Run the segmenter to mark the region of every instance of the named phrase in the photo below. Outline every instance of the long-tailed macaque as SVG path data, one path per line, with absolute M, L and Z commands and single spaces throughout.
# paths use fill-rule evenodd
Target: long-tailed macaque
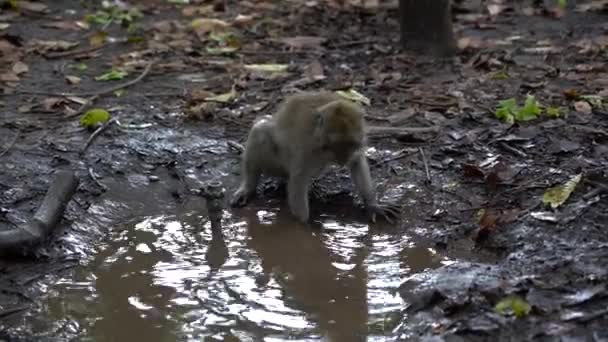
M 336 164 L 348 167 L 357 192 L 362 199 L 372 222 L 376 222 L 376 216 L 380 215 L 390 222 L 399 216 L 400 210 L 396 204 L 382 204 L 377 201 L 365 153 L 366 141 L 366 131 L 363 107 L 333 92 L 310 92 L 291 95 L 282 102 L 273 116 L 263 116 L 254 123 L 249 133 L 242 158 L 242 180 L 231 201 L 231 206 L 245 206 L 255 194 L 258 181 L 261 174 L 287 177 L 288 204 L 292 214 L 301 221 L 306 222 L 309 218 L 308 192 L 313 179 L 323 171 L 327 165 Z

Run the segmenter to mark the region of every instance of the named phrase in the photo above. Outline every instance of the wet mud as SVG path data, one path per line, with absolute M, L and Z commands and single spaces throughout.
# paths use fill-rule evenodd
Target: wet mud
M 196 38 L 192 49 L 155 50 L 152 56 L 169 65 L 153 67 L 147 77 L 120 96 L 101 97 L 96 106 L 111 108 L 119 123 L 101 133 L 84 154 L 79 153 L 92 133 L 61 112 L 19 112 L 20 107 L 49 97 L 23 91 L 55 92 L 67 89 L 63 78 L 67 65 L 80 60 L 24 54 L 30 69 L 16 88 L 4 85 L 0 106 L 0 163 L 0 230 L 21 225 L 39 206 L 56 170 L 72 169 L 81 182 L 52 238 L 35 252 L 36 258 L 0 260 L 0 340 L 15 341 L 61 340 L 118 341 L 137 339 L 152 341 L 208 340 L 212 341 L 303 340 L 360 341 L 603 341 L 608 339 L 607 280 L 608 243 L 607 220 L 608 112 L 601 101 L 588 111 L 571 94 L 597 94 L 608 88 L 604 50 L 580 42 L 606 36 L 605 12 L 570 12 L 559 19 L 512 10 L 488 20 L 464 14 L 454 17 L 458 36 L 472 38 L 454 60 L 436 60 L 409 55 L 394 48 L 398 30 L 395 8 L 381 8 L 371 12 L 320 4 L 289 8 L 278 6 L 254 7 L 231 1 L 210 16 L 227 19 L 248 11 L 273 14 L 287 23 L 244 29 L 248 52 L 238 56 L 245 63 L 290 63 L 296 70 L 284 78 L 261 79 L 224 68 L 222 63 L 235 63 L 234 58 L 205 55 Z M 240 154 L 234 143 L 243 141 L 254 116 L 272 113 L 278 100 L 295 87 L 302 89 L 340 89 L 353 85 L 372 100 L 367 120 L 376 125 L 441 126 L 441 132 L 372 137 L 368 156 L 380 196 L 403 204 L 400 224 L 368 224 L 345 170 L 333 169 L 316 181 L 310 207 L 315 222 L 305 225 L 294 222 L 284 204 L 285 188 L 280 180 L 264 179 L 252 204 L 242 209 L 227 208 L 227 201 L 238 184 Z M 521 99 L 532 92 L 541 102 L 562 107 L 564 116 L 510 125 L 498 121 L 493 112 L 498 101 L 512 96 Z M 83 40 L 83 32 L 44 29 L 45 17 L 23 15 L 10 20 L 9 40 L 54 39 Z M 151 47 L 119 43 L 103 48 L 98 56 L 83 59 L 89 66 L 79 90 L 99 88 L 92 79 L 129 53 Z M 187 115 L 188 92 L 201 87 L 219 93 L 230 90 L 230 84 L 238 84 L 239 96 L 229 104 L 219 104 L 201 118 Z M 221 229 L 214 228 L 201 188 L 208 180 L 220 181 L 225 190 Z M 143 19 L 153 42 L 167 32 L 152 25 L 157 21 L 181 18 L 180 9 L 151 1 Z M 578 174 L 584 177 L 566 202 L 555 210 L 541 205 L 545 190 Z M 302 35 L 326 37 L 327 43 L 302 51 L 285 50 L 274 42 L 256 43 L 274 35 L 285 37 Z M 74 19 L 91 11 L 73 0 L 48 4 L 59 18 Z M 496 304 L 513 295 L 523 299 L 531 308 L 522 317 L 496 311 Z M 317 82 L 300 82 L 313 63 L 322 64 L 326 77 Z M 494 77 L 506 71 L 508 79 Z

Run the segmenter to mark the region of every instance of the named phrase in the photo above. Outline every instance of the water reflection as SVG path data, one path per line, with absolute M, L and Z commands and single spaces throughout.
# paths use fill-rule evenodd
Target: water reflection
M 378 324 L 403 307 L 400 296 L 392 294 L 404 278 L 414 272 L 438 266 L 442 258 L 427 248 L 415 244 L 400 232 L 396 234 L 378 231 L 363 224 L 323 217 L 317 226 L 295 223 L 287 213 L 250 209 L 241 210 L 238 221 L 224 211 L 224 227 L 219 227 L 194 211 L 181 212 L 179 216 L 160 215 L 143 219 L 115 231 L 88 267 L 80 271 L 75 278 L 55 286 L 45 307 L 47 316 L 58 320 L 67 318 L 80 328 L 79 340 L 112 341 L 144 340 L 149 341 L 200 340 L 207 337 L 241 340 L 273 340 L 382 341 L 391 336 L 391 324 Z
M 293 222 L 287 215 L 278 215 L 272 223 L 260 218 L 254 214 L 247 217 L 248 232 L 250 237 L 249 245 L 261 259 L 263 278 L 267 280 L 273 275 L 275 281 L 281 284 L 283 301 L 293 308 L 302 310 L 312 317 L 319 327 L 322 334 L 326 334 L 330 341 L 366 341 L 368 313 L 366 292 L 367 276 L 363 263 L 365 252 L 362 244 L 353 244 L 356 249 L 355 255 L 348 261 L 349 267 L 343 270 L 335 265 L 345 263 L 338 256 L 333 254 L 323 241 L 321 231 L 313 229 L 309 226 Z M 262 282 L 258 282 L 258 286 L 267 286 Z

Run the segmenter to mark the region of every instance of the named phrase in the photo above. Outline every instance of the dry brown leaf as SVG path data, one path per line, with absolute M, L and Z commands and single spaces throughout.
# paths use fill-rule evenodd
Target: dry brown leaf
M 12 71 L 17 75 L 28 72 L 29 70 L 29 68 L 25 63 L 18 61 L 14 63 L 12 67 Z
M 14 72 L 10 71 L 0 74 L 0 81 L 5 82 L 19 82 L 20 80 L 20 78 Z
M 457 46 L 460 50 L 464 50 L 468 48 L 478 49 L 479 48 L 483 45 L 483 41 L 480 38 L 476 37 L 460 37 L 457 42 Z
M 69 30 L 78 31 L 82 29 L 79 25 L 74 22 L 70 21 L 54 21 L 56 22 L 46 23 L 42 24 L 43 27 L 48 28 L 52 28 L 65 30 Z
M 253 22 L 254 16 L 252 15 L 248 15 L 238 14 L 235 18 L 233 22 L 238 25 L 240 25 L 242 26 L 250 23 Z
M 192 89 L 189 93 L 189 101 L 198 102 L 204 101 L 207 98 L 214 96 L 215 95 L 211 92 L 203 89 Z
M 199 35 L 203 35 L 213 31 L 220 31 L 228 29 L 230 26 L 228 23 L 222 20 L 213 18 L 198 18 L 191 21 L 191 26 L 195 32 Z
M 312 80 L 316 81 L 325 79 L 326 77 L 324 74 L 323 67 L 319 61 L 318 60 L 314 60 L 308 67 L 308 77 Z
M 47 5 L 43 3 L 37 2 L 28 1 L 22 0 L 20 0 L 16 2 L 19 9 L 23 9 L 28 11 L 40 13 L 47 13 L 49 10 Z
M 319 48 L 321 44 L 325 42 L 327 38 L 312 36 L 296 36 L 292 37 L 287 37 L 278 39 L 278 41 L 293 48 L 299 49 L 304 48 Z
M 51 98 L 47 98 L 42 101 L 42 107 L 44 111 L 52 111 L 61 105 L 66 103 L 66 99 L 59 97 L 49 97 Z
M 578 101 L 574 103 L 574 108 L 575 106 L 576 111 L 586 114 L 590 114 L 592 111 L 592 107 L 588 102 L 584 101 Z
M 592 110 L 592 108 L 590 104 L 588 102 L 584 101 L 578 101 L 574 103 L 574 107 L 576 111 L 585 114 L 591 114 Z
M 487 4 L 487 9 L 490 16 L 496 16 L 502 12 L 507 8 L 505 5 L 497 4 L 489 4 L 488 6 Z
M 70 84 L 75 85 L 80 83 L 81 82 L 81 78 L 76 76 L 70 75 L 66 75 L 65 78 L 68 82 Z
M 468 177 L 480 178 L 484 178 L 485 176 L 484 172 L 479 168 L 479 166 L 472 164 L 463 164 L 462 167 L 465 176 Z
M 68 50 L 78 45 L 78 42 L 72 42 L 60 40 L 46 40 L 48 41 L 42 40 L 34 39 L 29 42 L 29 50 L 44 54 L 51 51 L 55 52 L 64 51 Z
M 187 17 L 189 17 L 197 15 L 205 15 L 209 14 L 213 12 L 213 5 L 205 5 L 203 6 L 185 6 L 182 10 L 182 14 Z

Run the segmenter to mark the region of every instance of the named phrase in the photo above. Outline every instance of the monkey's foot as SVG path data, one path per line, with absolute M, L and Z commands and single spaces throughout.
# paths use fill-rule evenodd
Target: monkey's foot
M 379 215 L 383 217 L 386 221 L 392 224 L 400 217 L 401 213 L 401 206 L 397 204 L 393 203 L 377 203 L 379 204 L 369 205 L 367 208 L 370 220 L 374 223 L 376 222 L 376 217 Z

